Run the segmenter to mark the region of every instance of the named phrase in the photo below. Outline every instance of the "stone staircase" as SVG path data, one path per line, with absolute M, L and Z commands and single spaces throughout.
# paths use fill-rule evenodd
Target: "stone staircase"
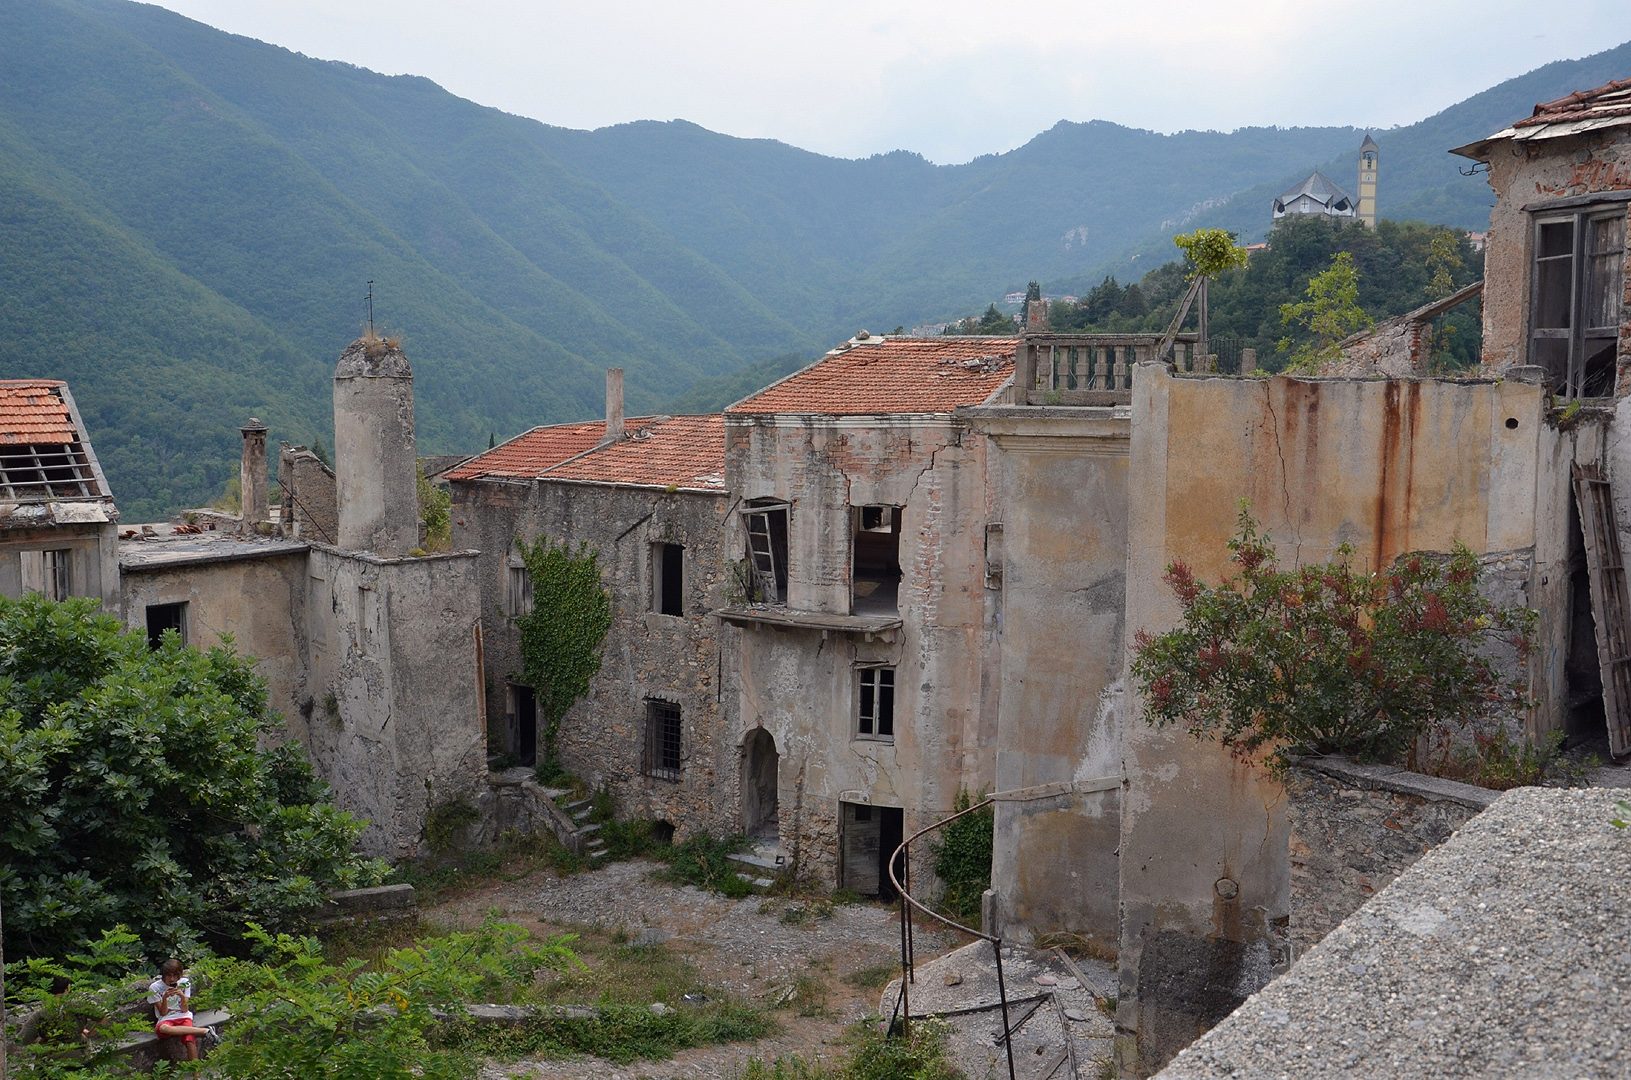
M 576 850 L 584 857 L 595 863 L 603 861 L 609 854 L 603 837 L 599 835 L 602 826 L 598 823 L 589 823 L 593 801 L 591 796 L 566 803 L 562 807 L 571 820 L 578 843 Z M 547 790 L 548 797 L 553 801 L 559 796 L 569 794 L 566 790 Z
M 736 872 L 739 878 L 759 888 L 766 888 L 772 885 L 774 877 L 784 869 L 784 861 L 778 838 L 774 836 L 754 838 L 753 845 L 746 851 L 732 854 L 726 857 L 743 868 Z

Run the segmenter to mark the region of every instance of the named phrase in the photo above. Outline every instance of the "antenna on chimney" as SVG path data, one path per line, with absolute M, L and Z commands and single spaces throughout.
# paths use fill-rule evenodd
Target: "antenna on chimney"
M 371 338 L 375 336 L 374 325 L 373 300 L 372 290 L 373 280 L 369 279 L 367 282 L 368 326 L 368 336 Z

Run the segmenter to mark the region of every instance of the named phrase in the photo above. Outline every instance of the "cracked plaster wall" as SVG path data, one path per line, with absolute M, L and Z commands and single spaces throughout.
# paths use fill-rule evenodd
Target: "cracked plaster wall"
M 1287 564 L 1328 560 L 1345 541 L 1360 568 L 1382 568 L 1407 551 L 1446 551 L 1457 539 L 1480 553 L 1511 552 L 1535 563 L 1523 595 L 1536 598 L 1535 575 L 1555 579 L 1568 516 L 1553 512 L 1575 446 L 1544 419 L 1541 388 L 1514 382 L 1179 378 L 1145 367 L 1134 384 L 1126 630 L 1129 649 L 1138 630 L 1157 632 L 1177 623 L 1179 605 L 1161 578 L 1167 564 L 1182 558 L 1202 581 L 1215 582 L 1230 573 L 1227 548 L 1243 497 Z M 1179 732 L 1145 724 L 1141 697 L 1129 686 L 1123 742 L 1127 783 L 1121 823 L 1121 923 L 1118 1058 L 1128 1075 L 1161 1065 L 1262 982 L 1281 948 L 1290 910 L 1286 792 L 1266 772 Z M 1544 624 L 1531 662 L 1532 692 L 1547 709 L 1546 656 L 1557 628 Z
M 901 507 L 899 631 L 877 635 L 803 629 L 744 629 L 740 632 L 733 736 L 738 743 L 760 725 L 774 738 L 780 757 L 778 796 L 782 848 L 819 882 L 838 883 L 838 814 L 841 801 L 903 808 L 907 834 L 950 813 L 960 786 L 976 792 L 993 784 L 998 625 L 994 591 L 986 587 L 985 534 L 995 501 L 986 439 L 944 416 L 813 417 L 783 416 L 727 419 L 727 484 L 739 499 L 774 498 L 789 502 L 788 610 L 847 616 L 851 601 L 851 506 L 874 504 Z M 856 664 L 887 663 L 897 666 L 894 744 L 855 739 Z M 724 556 L 734 562 L 746 548 L 740 514 L 731 515 Z M 913 872 L 922 882 L 928 866 L 915 861 Z

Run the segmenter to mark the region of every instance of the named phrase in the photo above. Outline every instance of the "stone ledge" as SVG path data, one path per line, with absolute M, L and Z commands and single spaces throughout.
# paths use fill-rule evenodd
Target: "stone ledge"
M 1483 810 L 1494 804 L 1503 793 L 1459 782 L 1412 772 L 1395 766 L 1358 764 L 1342 757 L 1302 757 L 1294 760 L 1295 765 L 1304 769 L 1321 773 L 1361 789 L 1393 792 L 1419 797 L 1429 801 L 1449 801 L 1477 810 Z

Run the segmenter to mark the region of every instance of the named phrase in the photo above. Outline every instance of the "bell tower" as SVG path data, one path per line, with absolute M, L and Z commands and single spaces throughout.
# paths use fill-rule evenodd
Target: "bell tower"
M 1358 198 L 1357 217 L 1373 230 L 1376 228 L 1377 217 L 1376 210 L 1377 172 L 1379 148 L 1368 132 L 1360 148 L 1358 176 Z

